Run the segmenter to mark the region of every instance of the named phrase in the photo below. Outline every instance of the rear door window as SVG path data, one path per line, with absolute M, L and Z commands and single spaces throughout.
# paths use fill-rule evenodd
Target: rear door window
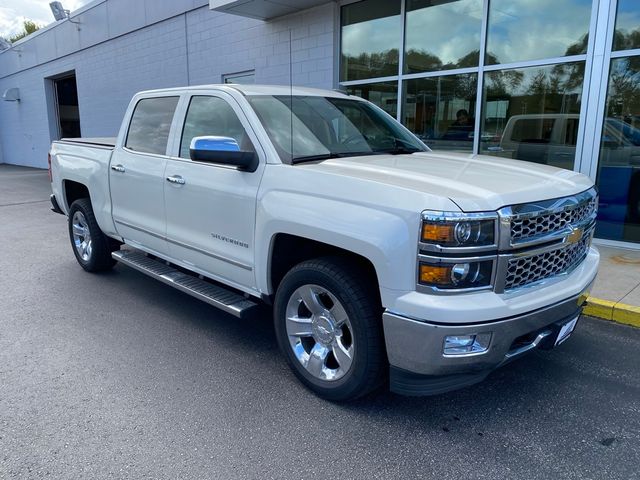
M 166 152 L 170 129 L 174 114 L 179 99 L 176 95 L 175 97 L 161 97 L 141 99 L 136 105 L 129 127 L 125 147 L 136 152 L 156 154 L 164 155 Z

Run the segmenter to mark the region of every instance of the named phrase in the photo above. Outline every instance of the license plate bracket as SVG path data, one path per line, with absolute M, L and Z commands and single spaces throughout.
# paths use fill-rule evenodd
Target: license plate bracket
M 569 338 L 575 329 L 577 323 L 580 316 L 576 316 L 576 317 L 560 325 L 560 328 L 554 344 L 555 347 L 560 345 Z

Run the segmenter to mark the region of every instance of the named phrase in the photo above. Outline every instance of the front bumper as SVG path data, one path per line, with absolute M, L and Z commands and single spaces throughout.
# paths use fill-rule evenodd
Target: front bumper
M 591 282 L 581 293 L 553 305 L 521 315 L 489 322 L 452 325 L 447 325 L 413 320 L 387 311 L 382 315 L 388 356 L 391 366 L 390 379 L 392 391 L 407 395 L 431 395 L 445 392 L 473 384 L 482 380 L 494 369 L 536 348 L 552 348 L 562 324 L 579 316 L 591 286 Z M 488 350 L 484 352 L 453 356 L 444 356 L 443 350 L 445 336 L 476 334 L 491 332 L 492 338 Z

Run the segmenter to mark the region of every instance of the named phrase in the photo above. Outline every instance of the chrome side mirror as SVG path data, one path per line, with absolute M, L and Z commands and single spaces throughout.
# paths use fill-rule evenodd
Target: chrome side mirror
M 258 158 L 256 153 L 252 151 L 242 151 L 236 140 L 230 137 L 218 136 L 201 136 L 192 138 L 190 145 L 190 158 L 195 161 L 206 162 L 233 166 L 237 167 L 241 170 L 252 172 L 256 170 L 258 165 Z

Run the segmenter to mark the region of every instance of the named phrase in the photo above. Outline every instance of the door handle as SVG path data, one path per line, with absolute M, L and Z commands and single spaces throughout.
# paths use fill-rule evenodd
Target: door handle
M 180 185 L 184 185 L 186 183 L 184 179 L 179 175 L 174 175 L 172 176 L 166 177 L 166 180 L 171 183 Z
M 112 170 L 123 173 L 125 172 L 125 169 L 123 165 L 119 164 L 115 165 L 112 165 L 111 168 Z

